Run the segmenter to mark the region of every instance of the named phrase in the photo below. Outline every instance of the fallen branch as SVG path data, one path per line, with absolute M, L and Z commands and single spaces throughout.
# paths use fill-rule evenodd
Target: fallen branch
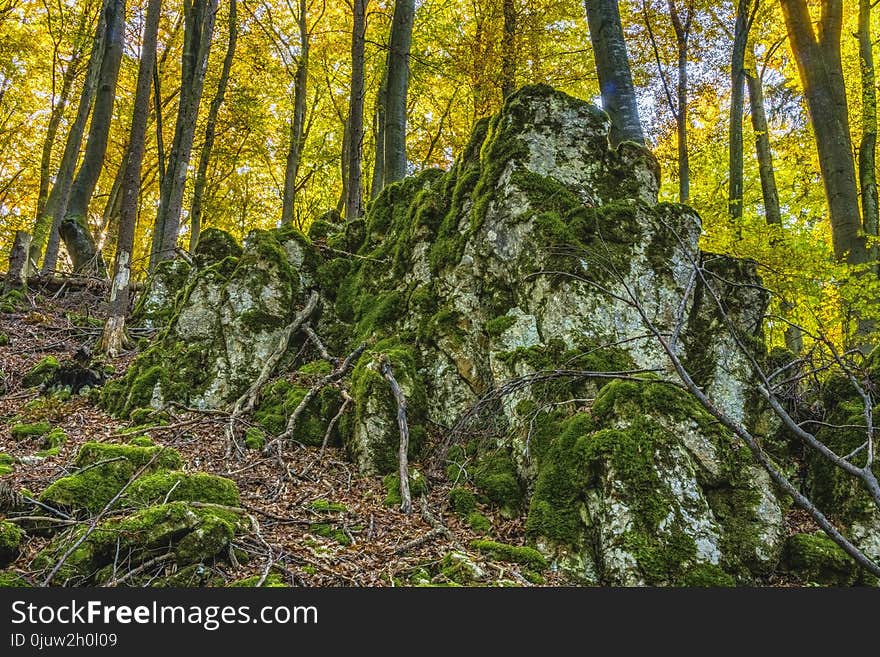
M 402 555 L 438 537 L 448 537 L 449 533 L 448 529 L 444 527 L 438 527 L 433 529 L 432 529 L 425 534 L 419 537 L 401 545 L 394 550 L 396 555 Z
M 278 464 L 284 466 L 282 453 L 284 441 L 292 438 L 298 421 L 309 402 L 325 387 L 345 376 L 353 367 L 367 346 L 362 343 L 340 364 L 330 373 L 321 378 L 306 394 L 289 417 L 285 431 L 267 444 L 263 451 L 268 453 L 274 445 Z
M 174 558 L 176 556 L 170 552 L 143 562 L 137 567 L 129 571 L 120 577 L 110 580 L 105 586 L 110 587 L 114 587 L 127 581 L 139 574 L 154 566 L 165 562 Z
M 235 424 L 240 415 L 244 413 L 250 413 L 253 409 L 260 391 L 271 376 L 279 362 L 286 352 L 292 335 L 298 331 L 315 311 L 318 301 L 318 293 L 313 291 L 304 307 L 287 327 L 282 331 L 276 348 L 265 362 L 259 375 L 244 394 L 236 400 L 231 410 L 231 415 L 225 431 L 226 439 L 226 453 L 228 457 L 234 449 L 240 453 L 240 449 L 235 439 Z
M 382 359 L 381 372 L 388 382 L 397 403 L 397 417 L 400 434 L 399 452 L 398 456 L 401 502 L 400 510 L 408 516 L 412 510 L 412 503 L 409 485 L 408 456 L 409 432 L 406 415 L 407 405 L 405 396 L 393 375 L 391 364 L 387 359 Z

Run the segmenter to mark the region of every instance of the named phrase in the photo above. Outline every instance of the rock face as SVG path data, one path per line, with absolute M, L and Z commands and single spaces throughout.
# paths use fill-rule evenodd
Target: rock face
M 159 340 L 139 356 L 124 379 L 105 386 L 104 402 L 116 414 L 177 401 L 201 408 L 232 403 L 256 377 L 282 332 L 313 290 L 321 294 L 320 310 L 312 322 L 332 353 L 343 357 L 363 342 L 368 346 L 349 378 L 354 406 L 339 422 L 338 436 L 362 471 L 383 473 L 394 468 L 398 438 L 397 409 L 380 367 L 387 361 L 407 398 L 412 455 L 417 457 L 432 434 L 445 436 L 468 409 L 483 399 L 449 451 L 449 461 L 507 513 L 529 512 L 528 527 L 535 540 L 578 580 L 616 584 L 735 583 L 772 569 L 782 550 L 782 509 L 767 479 L 698 406 L 662 380 L 674 378 L 658 336 L 664 336 L 718 406 L 747 424 L 756 410 L 746 356 L 740 353 L 730 328 L 749 344 L 761 344 L 761 322 L 767 301 L 751 264 L 699 252 L 700 219 L 689 207 L 657 202 L 659 169 L 651 153 L 636 144 L 608 145 L 609 117 L 593 106 L 540 85 L 512 95 L 499 115 L 478 124 L 468 147 L 450 171 L 429 170 L 390 186 L 372 203 L 366 217 L 341 226 L 321 220 L 309 238 L 291 229 L 252 232 L 240 250 L 216 232 L 204 232 L 192 269 L 176 265 L 155 279 L 142 304 L 145 320 L 166 322 Z M 303 399 L 302 363 L 321 358 L 309 344 L 301 363 L 293 360 L 305 343 L 296 336 L 279 372 Z

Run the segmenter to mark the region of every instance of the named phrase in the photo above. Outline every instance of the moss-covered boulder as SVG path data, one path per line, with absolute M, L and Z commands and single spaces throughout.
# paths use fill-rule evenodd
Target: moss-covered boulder
M 753 576 L 771 571 L 779 561 L 784 539 L 783 512 L 767 477 L 756 468 L 747 449 L 739 446 L 694 400 L 677 388 L 657 381 L 632 382 L 616 381 L 602 388 L 589 413 L 579 414 L 560 423 L 559 432 L 542 459 L 526 527 L 546 552 L 557 557 L 562 568 L 581 581 L 614 585 L 686 585 L 699 580 L 705 586 L 709 574 L 716 573 L 719 583 L 749 582 Z
M 40 496 L 40 501 L 51 506 L 71 510 L 82 510 L 94 513 L 100 511 L 112 500 L 137 472 L 144 468 L 142 474 L 178 469 L 183 464 L 177 450 L 156 446 L 148 447 L 102 443 L 86 443 L 80 449 L 74 462 L 76 470 L 72 474 L 57 479 L 46 488 Z
M 252 231 L 240 248 L 227 236 L 214 229 L 204 237 L 208 241 L 198 258 L 196 269 L 188 274 L 184 285 L 173 299 L 165 298 L 166 308 L 171 308 L 161 338 L 139 355 L 124 377 L 105 386 L 101 400 L 113 414 L 125 416 L 136 408 L 149 407 L 160 408 L 173 401 L 201 408 L 222 406 L 237 398 L 259 374 L 264 363 L 277 348 L 281 334 L 309 297 L 317 255 L 309 239 L 295 229 L 285 228 L 271 231 Z
M 25 536 L 25 532 L 18 526 L 12 522 L 4 521 L 0 521 L 0 568 L 3 568 L 16 559 L 20 553 L 21 545 Z
M 53 356 L 46 356 L 30 368 L 22 378 L 22 387 L 36 387 L 42 385 L 52 378 L 60 367 L 59 361 Z
M 122 499 L 122 504 L 137 507 L 141 507 L 174 501 L 183 501 L 207 503 L 237 507 L 239 503 L 239 493 L 237 485 L 231 479 L 200 472 L 190 473 L 179 471 L 160 471 L 139 477 L 126 490 Z
M 195 506 L 182 501 L 149 507 L 123 518 L 102 521 L 77 547 L 64 562 L 52 582 L 56 585 L 101 585 L 112 581 L 131 569 L 148 561 L 169 567 L 203 563 L 211 564 L 216 559 L 224 558 L 234 536 L 250 529 L 250 520 L 247 515 L 224 506 L 203 505 Z M 58 536 L 35 557 L 31 568 L 48 572 L 78 539 L 88 530 L 86 526 L 78 526 Z M 125 580 L 129 585 L 141 583 L 137 580 Z
M 851 586 L 858 580 L 860 570 L 856 563 L 836 544 L 828 536 L 821 532 L 811 534 L 805 533 L 795 534 L 787 539 L 784 562 L 785 569 L 806 584 L 818 584 L 828 586 Z

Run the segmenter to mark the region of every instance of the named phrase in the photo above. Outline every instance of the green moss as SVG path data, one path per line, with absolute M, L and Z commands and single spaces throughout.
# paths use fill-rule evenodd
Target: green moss
M 151 447 L 155 445 L 155 444 L 150 437 L 143 435 L 138 436 L 134 436 L 128 439 L 128 444 L 141 447 Z
M 71 554 L 58 573 L 53 583 L 102 584 L 112 575 L 112 564 L 119 554 L 126 555 L 127 562 L 133 566 L 154 557 L 170 552 L 179 566 L 209 561 L 226 555 L 231 537 L 249 529 L 250 523 L 245 514 L 231 511 L 226 508 L 209 505 L 195 507 L 183 502 L 172 503 L 150 507 L 123 518 L 103 521 L 95 529 Z M 31 567 L 40 570 L 51 568 L 72 542 L 78 540 L 86 530 L 86 526 L 77 526 L 55 539 L 35 557 Z
M 180 454 L 175 450 L 159 447 L 150 447 L 97 443 L 86 443 L 80 449 L 75 462 L 80 471 L 58 479 L 48 486 L 39 498 L 42 502 L 58 507 L 70 509 L 82 509 L 94 512 L 100 511 L 122 488 L 141 467 L 147 466 L 145 474 L 162 470 L 175 469 L 181 466 Z
M 479 567 L 473 562 L 469 556 L 462 552 L 452 551 L 445 554 L 441 560 L 440 565 L 440 574 L 446 581 L 465 586 L 472 586 L 478 584 L 484 579 L 485 575 Z
M 311 502 L 309 506 L 314 511 L 321 513 L 343 513 L 347 512 L 347 508 L 344 504 L 332 502 L 325 499 L 316 499 Z
M 261 578 L 260 574 L 234 581 L 227 585 L 228 587 L 245 588 L 253 588 L 257 586 Z M 270 573 L 260 586 L 266 588 L 287 587 L 279 573 Z
M 706 588 L 713 587 L 731 587 L 736 586 L 736 580 L 718 566 L 713 564 L 700 564 L 683 576 L 679 582 L 681 586 Z
M 548 566 L 546 559 L 535 549 L 523 546 L 516 546 L 483 539 L 471 541 L 471 547 L 495 560 L 526 565 L 538 571 L 546 570 Z
M 129 419 L 132 425 L 147 426 L 167 425 L 169 420 L 168 414 L 162 411 L 149 407 L 137 408 L 129 412 Z
M 44 446 L 48 449 L 60 448 L 67 440 L 67 434 L 61 427 L 55 427 L 44 437 Z
M 274 382 L 265 387 L 261 394 L 260 400 L 254 412 L 254 419 L 264 430 L 272 434 L 279 434 L 285 430 L 289 418 L 305 397 L 309 391 L 309 387 L 293 384 L 283 379 Z M 330 419 L 335 416 L 342 402 L 340 392 L 332 386 L 324 388 L 312 399 L 298 419 L 294 438 L 303 444 L 317 446 L 322 445 Z M 330 444 L 339 444 L 338 428 L 334 428 L 330 438 Z
M 475 495 L 468 489 L 461 487 L 456 487 L 450 490 L 449 495 L 450 505 L 454 512 L 461 516 L 466 516 L 476 510 L 477 504 Z
M 208 228 L 199 235 L 199 239 L 193 254 L 193 259 L 198 267 L 205 267 L 229 257 L 239 258 L 242 254 L 242 248 L 231 235 L 224 231 L 214 228 Z
M 257 450 L 261 450 L 265 447 L 267 439 L 265 433 L 257 427 L 249 427 L 245 434 L 245 447 L 248 449 Z
M 790 537 L 787 542 L 784 560 L 785 567 L 806 583 L 815 583 L 830 586 L 850 586 L 856 582 L 860 569 L 847 554 L 824 533 L 818 532 L 813 534 L 796 534 Z
M 344 530 L 331 523 L 313 523 L 309 525 L 309 532 L 317 536 L 331 539 L 344 546 L 351 545 L 351 540 Z
M 28 370 L 28 371 L 22 378 L 22 386 L 27 388 L 41 386 L 53 377 L 60 367 L 59 361 L 53 356 L 46 356 Z
M 383 482 L 386 492 L 386 497 L 384 503 L 387 506 L 399 506 L 402 502 L 400 487 L 400 477 L 398 473 L 390 473 L 383 478 Z M 410 494 L 412 499 L 417 498 L 427 493 L 427 480 L 417 469 L 410 468 L 409 479 Z
M 0 476 L 3 476 L 12 473 L 14 469 L 11 465 L 4 464 L 0 464 Z
M 52 429 L 51 425 L 46 422 L 39 422 L 37 423 L 19 423 L 12 426 L 10 431 L 12 438 L 19 440 L 24 440 L 36 437 L 42 437 L 49 433 Z
M 230 479 L 205 473 L 188 473 L 176 471 L 163 471 L 141 476 L 126 489 L 122 503 L 137 506 L 146 506 L 157 503 L 165 503 L 171 501 L 190 501 L 216 504 L 236 507 L 239 503 L 239 493 L 237 485 Z
M 467 515 L 467 523 L 470 528 L 478 533 L 485 534 L 490 533 L 492 526 L 491 521 L 482 514 L 477 511 L 473 511 Z
M 500 450 L 485 455 L 479 460 L 473 473 L 473 483 L 489 502 L 497 506 L 505 513 L 510 515 L 518 513 L 522 506 L 523 498 L 523 490 L 517 474 L 515 465 L 509 453 Z
M 333 368 L 331 364 L 324 360 L 316 360 L 301 366 L 298 370 L 299 373 L 311 376 L 325 375 L 330 374 Z
M 517 321 L 513 316 L 507 315 L 502 315 L 486 322 L 484 328 L 489 335 L 495 337 L 499 337 Z
M 20 552 L 25 533 L 20 527 L 13 523 L 5 521 L 0 521 L 0 568 L 4 567 L 16 559 Z
M 8 336 L 6 333 L 0 332 L 0 347 L 6 346 L 9 345 L 10 341 Z
M 0 571 L 0 588 L 26 588 L 32 586 L 22 577 L 15 573 L 7 571 Z

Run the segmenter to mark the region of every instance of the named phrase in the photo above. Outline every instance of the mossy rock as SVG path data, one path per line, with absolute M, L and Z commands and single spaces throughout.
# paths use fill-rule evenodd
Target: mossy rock
M 59 361 L 53 356 L 47 356 L 31 367 L 28 371 L 22 378 L 22 386 L 28 388 L 41 386 L 49 380 L 56 374 L 60 367 Z
M 10 341 L 9 337 L 6 333 L 0 332 L 0 347 L 7 346 L 9 345 Z
M 523 490 L 513 459 L 507 451 L 499 450 L 482 456 L 473 472 L 473 483 L 488 501 L 500 509 L 505 516 L 512 517 L 521 511 L 524 497 Z
M 542 571 L 548 569 L 548 564 L 544 556 L 535 549 L 524 546 L 516 546 L 489 540 L 476 540 L 471 542 L 471 547 L 494 560 L 524 565 L 538 571 Z
M 452 583 L 463 586 L 473 586 L 483 584 L 486 578 L 486 573 L 470 556 L 463 552 L 454 550 L 445 554 L 441 560 L 440 565 L 440 573 L 445 580 Z
M 265 387 L 261 393 L 259 402 L 254 412 L 254 420 L 267 432 L 274 435 L 282 433 L 285 429 L 290 416 L 309 392 L 309 387 L 295 384 L 279 379 Z M 309 403 L 298 419 L 293 439 L 310 446 L 322 446 L 331 417 L 335 416 L 342 402 L 341 394 L 335 387 L 329 386 L 322 389 Z M 341 444 L 336 426 L 330 436 L 329 444 L 335 445 Z M 251 432 L 252 444 L 259 442 L 258 434 Z M 314 374 L 309 370 L 306 374 Z
M 476 510 L 477 506 L 476 496 L 468 489 L 461 487 L 453 487 L 449 493 L 449 499 L 451 508 L 457 515 L 465 517 Z
M 75 465 L 80 471 L 56 480 L 45 489 L 40 497 L 40 501 L 54 507 L 97 512 L 105 507 L 140 468 L 147 466 L 143 474 L 181 468 L 182 462 L 179 454 L 176 450 L 160 447 L 147 447 L 102 443 L 86 443 L 80 449 L 75 460 Z
M 161 555 L 170 554 L 178 566 L 210 562 L 225 555 L 233 536 L 249 529 L 250 521 L 244 512 L 239 513 L 220 506 L 208 505 L 193 506 L 185 502 L 171 503 L 147 508 L 123 518 L 103 521 L 71 554 L 59 570 L 52 584 L 104 584 L 112 578 L 114 560 L 121 554 L 130 568 Z M 31 566 L 35 569 L 48 570 L 87 529 L 79 526 L 57 537 L 35 557 Z
M 33 438 L 42 437 L 48 434 L 52 430 L 52 426 L 46 422 L 39 422 L 37 423 L 19 423 L 12 426 L 10 430 L 11 436 L 17 440 L 25 440 Z
M 822 532 L 810 534 L 804 533 L 796 534 L 788 538 L 784 561 L 785 568 L 805 583 L 813 583 L 828 586 L 851 586 L 857 581 L 860 568 L 841 548 Z
M 261 578 L 260 574 L 253 576 L 237 580 L 228 584 L 227 587 L 236 588 L 256 588 Z M 277 573 L 269 573 L 263 582 L 259 587 L 266 588 L 280 588 L 288 586 L 284 582 L 281 575 Z
M 162 471 L 141 476 L 131 484 L 124 494 L 121 504 L 139 507 L 174 501 L 201 502 L 235 507 L 239 505 L 239 490 L 234 481 L 226 478 L 201 472 L 191 473 L 176 471 Z
M 228 257 L 239 258 L 242 254 L 242 248 L 238 243 L 229 233 L 215 228 L 208 228 L 199 235 L 199 239 L 193 254 L 193 259 L 197 267 L 205 267 L 219 262 Z
M 0 520 L 0 568 L 4 567 L 15 560 L 19 556 L 21 549 L 21 545 L 25 537 L 25 532 L 16 524 L 6 521 Z

